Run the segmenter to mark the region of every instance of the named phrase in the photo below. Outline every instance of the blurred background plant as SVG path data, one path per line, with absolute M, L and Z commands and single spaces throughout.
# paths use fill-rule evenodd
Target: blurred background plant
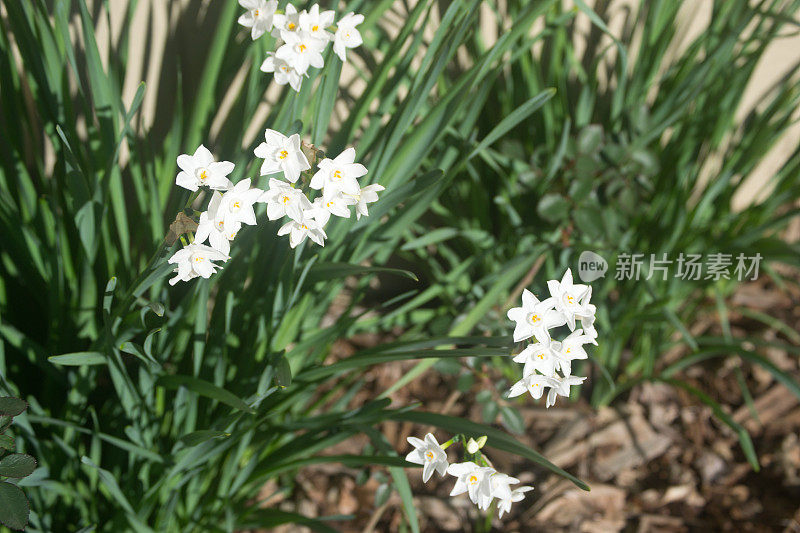
M 378 429 L 385 420 L 402 420 L 489 438 L 488 446 L 511 452 L 570 477 L 500 430 L 405 405 L 389 409 L 389 397 L 431 367 L 453 376 L 458 391 L 477 393 L 484 421 L 521 434 L 526 429 L 515 404 L 498 400 L 518 369 L 505 357 L 511 346 L 505 313 L 525 286 L 539 293 L 587 248 L 613 262 L 620 253 L 761 252 L 763 272 L 781 287 L 779 263 L 797 266 L 797 247 L 780 236 L 797 214 L 799 152 L 795 149 L 758 196 L 736 204 L 736 194 L 797 117 L 798 82 L 795 64 L 743 119 L 736 112 L 767 45 L 796 30 L 796 1 L 714 2 L 708 28 L 689 40 L 679 29 L 688 2 L 644 1 L 625 11 L 620 31 L 609 30 L 608 3 L 546 1 L 351 2 L 338 13 L 363 12 L 365 43 L 344 68 L 329 50 L 325 64 L 298 93 L 277 88 L 258 68 L 271 45 L 269 36 L 253 43 L 235 21 L 241 10 L 236 1 L 114 2 L 0 0 L 0 91 L 4 142 L 0 144 L 0 371 L 4 392 L 26 398 L 31 411 L 18 418 L 24 450 L 39 458 L 40 468 L 22 483 L 31 498 L 31 530 L 128 530 L 231 531 L 296 522 L 321 531 L 337 525 L 264 503 L 293 492 L 297 469 L 317 463 L 335 462 L 380 479 L 380 504 L 395 490 L 405 512 L 400 527 L 419 530 L 410 485 L 390 441 Z M 252 151 L 265 127 L 300 135 L 330 155 L 354 144 L 372 179 L 388 188 L 365 220 L 334 222 L 324 250 L 291 252 L 272 224 L 242 232 L 232 260 L 216 278 L 169 289 L 163 264 L 145 268 L 188 195 L 174 187 L 175 157 L 205 142 L 217 156 L 237 163 L 234 180 L 255 176 Z M 692 393 L 735 429 L 753 467 L 757 459 L 746 431 L 706 392 L 682 380 L 681 370 L 714 357 L 732 357 L 763 367 L 800 397 L 797 379 L 760 355 L 758 340 L 735 338 L 726 322 L 737 281 L 617 281 L 610 275 L 593 283 L 603 344 L 593 351 L 585 395 L 595 407 L 605 405 L 643 380 L 665 380 Z M 375 364 L 424 358 L 375 399 L 353 405 Z M 380 341 L 346 358 L 330 358 L 332 343 L 364 332 L 379 335 Z M 785 332 L 775 343 L 797 354 L 797 334 L 766 312 L 750 315 Z M 693 322 L 711 313 L 720 323 L 720 335 L 693 335 Z M 325 453 L 358 435 L 367 443 L 344 454 Z M 583 23 L 588 36 L 582 45 L 574 39 Z M 275 493 L 258 492 L 270 480 Z

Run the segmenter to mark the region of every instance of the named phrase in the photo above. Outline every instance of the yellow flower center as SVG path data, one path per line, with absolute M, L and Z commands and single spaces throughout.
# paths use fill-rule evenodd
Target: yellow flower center
M 304 224 L 301 224 L 301 228 L 305 230 L 306 230 L 310 229 Z
M 337 170 L 335 172 L 334 170 L 332 177 L 338 179 L 342 179 L 341 171 Z
M 533 324 L 535 324 L 542 320 L 541 319 L 538 314 L 532 313 L 529 318 L 529 321 Z
M 326 203 L 326 207 L 328 207 L 329 208 L 333 206 L 333 202 L 331 201 Z
M 200 172 L 199 177 L 199 178 L 201 181 L 205 181 L 208 177 L 208 171 L 205 169 L 204 169 Z
M 567 348 L 566 351 L 567 354 L 571 353 L 571 348 Z
M 237 233 L 238 232 L 233 232 L 231 235 L 230 233 L 229 240 L 233 240 L 236 237 Z
M 288 156 L 288 151 L 286 150 L 281 150 L 279 153 L 279 158 L 282 159 L 286 159 Z
M 254 11 L 254 16 L 256 19 L 259 15 L 259 11 L 260 10 L 256 9 Z
M 196 256 L 194 259 L 195 262 L 201 262 L 205 259 L 204 258 L 200 256 Z
M 301 52 L 305 52 L 307 48 L 305 44 L 300 44 L 299 47 L 299 51 Z
M 544 353 L 540 353 L 536 356 L 541 360 L 545 359 L 544 358 Z
M 313 27 L 312 25 L 312 30 L 313 32 L 317 32 L 319 30 L 319 26 L 318 25 L 314 25 Z
M 478 480 L 477 475 L 476 477 L 473 473 L 468 479 L 469 484 L 473 484 L 477 483 Z
M 569 295 L 565 295 L 565 297 L 564 298 L 567 304 L 572 305 L 575 303 L 575 300 L 573 296 Z
M 432 461 L 434 458 L 434 453 L 430 450 L 426 452 L 426 458 L 430 461 Z
M 239 201 L 237 200 L 238 201 L 234 201 L 232 205 L 234 209 L 240 209 L 241 207 L 241 205 Z
M 287 24 L 287 28 L 291 31 L 295 29 L 296 28 L 296 24 L 292 23 L 294 22 L 290 22 Z
M 222 230 L 224 226 L 224 222 L 225 221 L 221 220 L 217 223 L 219 229 Z
M 285 204 L 289 203 L 290 199 L 288 196 L 289 195 L 283 195 L 281 199 L 284 204 Z
M 283 65 L 280 67 L 282 71 L 287 72 L 288 72 L 288 67 L 285 65 Z

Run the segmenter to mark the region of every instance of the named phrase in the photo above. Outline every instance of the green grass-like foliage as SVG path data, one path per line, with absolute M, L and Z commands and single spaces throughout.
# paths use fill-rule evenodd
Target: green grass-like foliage
M 425 304 L 418 288 L 371 307 L 377 317 L 358 311 L 370 279 L 377 273 L 417 278 L 404 271 L 382 267 L 466 164 L 452 140 L 455 132 L 477 131 L 483 93 L 508 66 L 507 58 L 530 45 L 533 24 L 557 4 L 553 0 L 526 5 L 497 43 L 484 48 L 476 31 L 480 1 L 454 1 L 441 12 L 441 23 L 428 27 L 434 3 L 420 2 L 409 13 L 397 36 L 377 23 L 393 2 L 353 2 L 349 9 L 365 12 L 365 45 L 352 53 L 361 55 L 366 89 L 360 96 L 343 98 L 349 110 L 340 127 L 329 127 L 341 66 L 331 52 L 299 93 L 285 90 L 258 129 L 298 132 L 331 155 L 354 143 L 373 180 L 387 187 L 368 219 L 338 221 L 329 226 L 327 247 L 290 249 L 271 222 L 242 232 L 223 271 L 211 279 L 168 287 L 164 235 L 189 194 L 175 186 L 176 156 L 208 141 L 214 115 L 242 65 L 249 65 L 211 147 L 218 156 L 236 162 L 233 181 L 257 175 L 258 163 L 241 140 L 272 78 L 258 71 L 270 38 L 252 43 L 235 21 L 241 9 L 234 0 L 212 2 L 200 31 L 194 10 L 178 27 L 202 37 L 186 66 L 169 58 L 163 76 L 177 81 L 177 94 L 159 94 L 156 124 L 147 132 L 141 127 L 139 111 L 148 89 L 142 83 L 129 106 L 123 103 L 121 91 L 132 42 L 142 39 L 128 30 L 137 2 L 131 2 L 117 47 L 101 52 L 93 34 L 100 3 L 91 13 L 83 0 L 5 1 L 0 38 L 0 92 L 4 138 L 0 146 L 0 371 L 3 389 L 28 399 L 31 410 L 19 420 L 25 447 L 41 461 L 28 489 L 31 500 L 30 530 L 228 531 L 297 522 L 324 532 L 333 525 L 273 508 L 259 509 L 252 501 L 266 481 L 277 478 L 282 491 L 291 489 L 294 472 L 308 464 L 333 461 L 353 467 L 386 466 L 402 499 L 410 530 L 419 530 L 403 461 L 374 427 L 383 420 L 406 419 L 438 425 L 467 435 L 492 434 L 489 445 L 516 453 L 587 487 L 533 451 L 494 429 L 449 417 L 439 418 L 379 399 L 353 410 L 347 408 L 368 366 L 401 359 L 440 357 L 442 346 L 470 345 L 452 357 L 498 354 L 497 341 L 411 334 L 395 345 L 376 347 L 330 366 L 321 366 L 333 342 L 358 332 L 383 330 L 393 321 L 389 308 L 404 314 Z M 362 455 L 321 456 L 327 448 L 363 432 L 372 444 Z M 349 276 L 354 276 L 343 314 L 327 327 L 320 323 Z M 470 50 L 470 66 L 456 68 L 457 48 Z M 530 107 L 531 113 L 554 95 L 544 89 Z M 474 312 L 458 329 L 467 333 L 478 320 Z M 125 144 L 129 155 L 124 167 L 118 163 Z M 481 151 L 498 139 L 486 135 Z
M 771 265 L 782 263 L 798 267 L 800 248 L 781 239 L 781 231 L 798 215 L 797 200 L 800 196 L 800 147 L 795 148 L 756 198 L 745 198 L 747 206 L 734 210 L 732 199 L 796 119 L 800 90 L 798 64 L 783 65 L 787 75 L 769 88 L 741 121 L 736 116 L 757 64 L 770 44 L 797 33 L 799 1 L 713 2 L 709 27 L 691 40 L 684 32 L 698 6 L 691 2 L 641 1 L 637 9 L 614 11 L 623 19 L 621 32 L 612 36 L 604 21 L 610 19 L 609 2 L 596 2 L 597 13 L 578 0 L 574 11 L 555 5 L 546 13 L 546 30 L 537 36 L 541 48 L 518 50 L 502 75 L 475 95 L 476 122 L 450 131 L 454 144 L 473 154 L 424 222 L 415 222 L 400 253 L 422 278 L 430 281 L 429 293 L 437 305 L 416 311 L 408 324 L 431 334 L 442 334 L 450 325 L 444 318 L 484 302 L 487 286 L 516 283 L 515 260 L 528 253 L 544 260 L 531 289 L 547 297 L 545 280 L 559 277 L 567 264 L 576 270 L 580 253 L 586 249 L 602 255 L 612 266 L 605 278 L 592 282 L 602 342 L 584 368 L 592 404 L 605 405 L 643 380 L 668 380 L 706 404 L 739 434 L 748 461 L 759 468 L 747 432 L 720 409 L 712 391 L 700 391 L 674 375 L 683 368 L 715 357 L 732 357 L 764 368 L 800 397 L 798 382 L 729 333 L 730 296 L 741 284 L 735 279 L 680 280 L 674 261 L 665 282 L 659 273 L 647 281 L 649 253 L 676 261 L 680 254 L 731 254 L 735 256 L 762 254 L 760 277 L 769 276 L 779 289 L 785 282 Z M 539 112 L 524 117 L 496 144 L 475 143 L 498 128 L 498 116 L 510 119 L 551 86 L 558 91 Z M 619 254 L 647 254 L 640 281 L 615 280 L 614 265 Z M 797 335 L 777 318 L 746 311 L 750 317 L 787 334 L 776 346 L 797 354 Z M 722 336 L 696 338 L 690 333 L 698 317 L 717 315 Z M 505 309 L 495 307 L 481 325 L 486 334 L 508 334 Z M 584 45 L 575 46 L 576 20 L 589 17 L 593 25 Z M 669 350 L 681 346 L 685 356 L 668 366 L 658 359 Z
M 788 125 L 800 94 L 796 79 L 785 79 L 740 126 L 733 114 L 760 55 L 781 32 L 790 32 L 799 2 L 716 2 L 711 27 L 677 57 L 666 57 L 676 31 L 677 1 L 648 1 L 629 15 L 622 38 L 605 44 L 603 11 L 564 10 L 559 0 L 507 1 L 510 17 L 496 20 L 499 39 L 488 45 L 477 30 L 481 1 L 417 2 L 396 35 L 379 23 L 394 1 L 351 2 L 347 9 L 365 13 L 365 45 L 354 51 L 366 66 L 358 71 L 367 88 L 353 97 L 338 85 L 340 64 L 331 52 L 298 94 L 286 89 L 257 128 L 299 133 L 332 156 L 353 144 L 371 179 L 387 188 L 366 219 L 337 221 L 329 226 L 327 247 L 290 249 L 270 222 L 242 231 L 221 274 L 170 289 L 159 243 L 189 194 L 174 186 L 175 157 L 207 141 L 216 112 L 242 65 L 249 65 L 224 122 L 217 124 L 213 153 L 238 164 L 232 180 L 257 176 L 258 164 L 242 140 L 272 78 L 258 71 L 270 38 L 252 43 L 235 21 L 241 9 L 234 0 L 212 1 L 198 31 L 195 9 L 178 27 L 201 36 L 193 53 L 168 62 L 163 74 L 177 82 L 177 94 L 159 94 L 157 120 L 150 132 L 140 126 L 139 110 L 148 88 L 142 85 L 127 108 L 121 97 L 131 42 L 143 37 L 128 33 L 136 2 L 131 2 L 119 42 L 105 68 L 93 33 L 99 10 L 91 14 L 83 0 L 0 0 L 6 12 L 0 33 L 0 236 L 0 389 L 29 401 L 29 412 L 16 419 L 24 448 L 40 461 L 25 491 L 31 499 L 30 530 L 231 531 L 297 522 L 319 531 L 335 530 L 335 518 L 328 521 L 252 504 L 267 480 L 291 491 L 294 472 L 310 463 L 335 462 L 358 468 L 387 467 L 404 507 L 409 530 L 419 530 L 403 461 L 374 426 L 385 420 L 412 421 L 471 436 L 489 435 L 488 445 L 526 458 L 586 486 L 498 429 L 377 399 L 354 410 L 348 407 L 370 365 L 419 357 L 424 367 L 469 356 L 497 356 L 510 348 L 502 303 L 538 258 L 545 256 L 541 288 L 585 247 L 610 256 L 625 251 L 759 251 L 770 261 L 798 262 L 797 251 L 776 237 L 796 210 L 786 206 L 798 197 L 800 150 L 779 170 L 767 199 L 734 213 L 730 198 Z M 706 304 L 725 301 L 735 282 L 619 283 L 608 277 L 593 284 L 604 344 L 592 353 L 604 373 L 591 380 L 593 402 L 599 406 L 641 379 L 660 379 L 682 387 L 726 417 L 711 397 L 672 376 L 687 364 L 730 353 L 766 367 L 797 392 L 797 384 L 731 339 L 693 339 L 686 328 Z M 380 331 L 399 326 L 407 332 L 398 342 L 373 348 L 324 366 L 332 342 L 362 331 Z M 396 274 L 408 290 L 361 311 L 370 277 Z M 323 451 L 359 433 L 368 436 L 371 447 L 362 454 L 324 456 Z M 579 57 L 570 39 L 577 16 L 590 16 L 593 28 L 586 51 Z M 692 354 L 664 370 L 656 358 L 672 345 L 677 330 Z M 329 326 L 320 324 L 350 275 L 344 312 Z M 722 154 L 722 168 L 706 183 L 699 172 L 713 153 Z M 348 111 L 341 124 L 331 128 L 331 111 L 342 94 Z M 616 80 L 606 88 L 597 82 L 601 69 Z M 395 270 L 397 257 L 421 279 Z M 128 164 L 118 165 L 123 144 L 127 144 Z M 465 337 L 478 328 L 496 336 Z

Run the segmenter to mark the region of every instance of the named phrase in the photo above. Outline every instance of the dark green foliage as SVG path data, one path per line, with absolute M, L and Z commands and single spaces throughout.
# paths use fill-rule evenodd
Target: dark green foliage
M 12 452 L 15 448 L 15 440 L 11 435 L 5 434 L 14 417 L 23 413 L 28 407 L 27 403 L 19 398 L 9 397 L 0 397 L 0 415 L 4 419 L 0 436 L 0 466 L 0 491 L 0 523 L 14 530 L 24 530 L 28 522 L 30 510 L 28 501 L 24 493 L 15 483 L 33 473 L 37 465 L 36 460 L 30 455 Z

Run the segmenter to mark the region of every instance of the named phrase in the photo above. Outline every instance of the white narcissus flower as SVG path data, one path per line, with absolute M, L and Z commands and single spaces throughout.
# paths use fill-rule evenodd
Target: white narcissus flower
M 327 10 L 320 13 L 318 5 L 314 4 L 308 12 L 304 11 L 299 14 L 298 23 L 301 30 L 313 37 L 325 42 L 332 40 L 334 36 L 329 32 L 325 30 L 334 23 L 334 11 Z
M 273 28 L 273 20 L 278 3 L 277 0 L 239 0 L 239 4 L 249 11 L 239 17 L 238 23 L 246 27 L 251 27 L 251 37 L 254 41 Z
M 260 70 L 267 73 L 274 73 L 275 82 L 280 85 L 284 85 L 288 83 L 295 91 L 299 92 L 301 87 L 302 77 L 289 63 L 280 59 L 276 58 L 274 53 L 269 52 L 267 57 L 261 65 Z
M 570 387 L 573 386 L 582 384 L 586 377 L 569 376 L 563 377 L 564 378 L 557 376 L 549 378 L 551 381 L 551 388 L 548 393 L 546 400 L 546 407 L 549 407 L 555 404 L 557 396 L 561 396 L 568 397 L 570 393 Z
M 227 176 L 234 170 L 235 165 L 227 161 L 215 162 L 213 155 L 206 147 L 200 145 L 193 155 L 183 154 L 177 157 L 177 163 L 181 170 L 176 179 L 176 185 L 196 192 L 200 186 L 206 186 L 218 190 L 225 190 L 232 186 Z
M 596 341 L 598 334 L 594 325 L 595 321 L 596 308 L 593 304 L 587 303 L 591 295 L 591 286 L 584 299 L 585 305 L 583 305 L 583 310 L 576 314 L 576 318 L 581 321 L 581 326 L 585 334 L 591 337 L 593 344 L 597 345 Z
M 583 346 L 585 344 L 594 343 L 593 339 L 589 336 L 584 334 L 583 330 L 576 329 L 560 343 L 560 349 L 556 352 L 555 356 L 558 361 L 559 370 L 566 376 L 571 375 L 571 362 L 576 359 L 587 359 L 588 355 Z
M 554 304 L 553 297 L 540 302 L 537 297 L 525 288 L 522 295 L 522 306 L 510 309 L 507 314 L 508 318 L 517 323 L 513 335 L 514 342 L 520 342 L 535 335 L 539 338 L 544 338 L 548 329 L 565 324 L 565 318 L 553 308 Z
M 588 294 L 589 298 L 592 292 L 589 286 L 581 284 L 574 284 L 571 269 L 567 269 L 561 281 L 553 280 L 549 280 L 547 283 L 556 310 L 563 314 L 571 330 L 575 330 L 575 316 L 586 312 L 586 307 L 588 304 L 588 298 L 584 299 Z
M 454 496 L 467 492 L 471 501 L 477 504 L 481 499 L 491 495 L 491 484 L 488 477 L 496 471 L 489 467 L 481 467 L 473 462 L 465 462 L 448 465 L 447 473 L 457 478 L 456 483 L 449 496 Z
M 307 73 L 309 66 L 321 69 L 324 65 L 324 60 L 321 53 L 325 47 L 325 42 L 313 37 L 304 31 L 298 31 L 282 34 L 286 42 L 278 48 L 274 56 L 286 62 L 294 68 L 299 74 L 303 75 Z
M 329 197 L 324 196 L 316 198 L 313 205 L 313 216 L 322 228 L 328 223 L 331 215 L 335 215 L 344 218 L 349 218 L 351 214 L 348 206 L 353 205 L 353 200 L 339 193 Z
M 213 261 L 226 261 L 230 258 L 225 254 L 206 245 L 193 243 L 186 246 L 171 256 L 167 263 L 178 265 L 174 271 L 178 274 L 169 280 L 170 285 L 174 285 L 179 281 L 188 281 L 196 277 L 209 278 L 220 266 L 213 263 Z
M 353 198 L 356 202 L 356 213 L 357 221 L 362 216 L 369 216 L 367 204 L 376 202 L 378 199 L 378 192 L 385 190 L 385 188 L 378 184 L 372 184 L 360 189 L 360 193 Z
M 288 137 L 274 130 L 265 129 L 265 141 L 258 145 L 254 152 L 257 157 L 265 159 L 259 172 L 262 176 L 276 173 L 282 171 L 288 181 L 295 183 L 299 178 L 302 171 L 309 170 L 311 166 L 301 148 L 300 134 L 295 134 Z
M 356 179 L 368 174 L 368 170 L 361 164 L 355 162 L 355 149 L 351 147 L 345 150 L 333 160 L 326 158 L 318 164 L 319 169 L 314 175 L 309 185 L 313 189 L 322 189 L 325 195 L 332 196 L 340 191 L 355 198 L 361 195 L 361 189 Z
M 327 236 L 319 224 L 313 217 L 311 211 L 306 211 L 303 215 L 303 220 L 299 222 L 293 220 L 283 225 L 278 231 L 277 235 L 281 236 L 289 234 L 290 238 L 290 247 L 294 248 L 304 241 L 307 236 L 311 240 L 321 246 L 324 246 L 324 240 Z
M 547 376 L 536 374 L 532 374 L 523 377 L 523 379 L 515 383 L 508 392 L 508 396 L 511 398 L 521 395 L 528 391 L 534 399 L 539 400 L 542 396 L 545 388 L 551 388 L 556 386 L 552 376 Z
M 364 16 L 360 14 L 356 14 L 352 12 L 344 16 L 337 24 L 337 30 L 334 36 L 334 42 L 333 47 L 334 51 L 340 58 L 343 62 L 346 61 L 346 49 L 360 46 L 363 42 L 361 35 L 356 26 L 364 21 Z
M 506 499 L 502 498 L 498 498 L 498 502 L 497 506 L 498 512 L 498 518 L 502 518 L 503 514 L 510 511 L 512 503 L 521 501 L 524 497 L 524 493 L 528 491 L 534 490 L 534 488 L 530 486 L 522 486 L 515 489 L 511 492 L 511 497 Z
M 227 228 L 231 227 L 238 222 L 244 224 L 255 225 L 256 222 L 253 204 L 260 199 L 264 192 L 263 190 L 256 188 L 250 188 L 251 178 L 247 178 L 237 183 L 233 188 L 223 194 L 219 202 L 219 206 L 215 218 L 215 222 L 219 223 L 221 219 L 223 227 Z
M 272 177 L 269 182 L 269 188 L 261 197 L 258 201 L 267 203 L 267 214 L 269 220 L 277 220 L 285 216 L 289 216 L 293 221 L 302 222 L 304 218 L 304 211 L 312 208 L 312 204 L 301 190 L 296 189 L 287 183 Z
M 493 498 L 504 499 L 510 499 L 512 496 L 512 491 L 510 485 L 519 483 L 519 479 L 498 472 L 494 472 L 489 475 L 490 495 L 479 497 L 478 506 L 480 510 L 487 510 Z
M 408 437 L 407 440 L 415 449 L 406 456 L 406 460 L 413 463 L 423 465 L 423 482 L 427 483 L 434 471 L 438 472 L 440 476 L 444 476 L 448 468 L 447 456 L 445 452 L 431 433 L 426 433 L 424 440 L 414 437 Z
M 529 345 L 513 359 L 516 363 L 524 363 L 523 376 L 528 376 L 533 374 L 537 371 L 546 376 L 551 376 L 555 374 L 555 369 L 560 362 L 559 355 L 561 351 L 561 343 L 552 340 L 546 331 L 537 330 L 535 334 L 538 342 Z
M 285 9 L 285 14 L 276 14 L 273 18 L 273 28 L 272 35 L 276 38 L 286 40 L 285 35 L 290 34 L 297 31 L 299 27 L 299 14 L 296 9 L 292 4 L 288 4 Z
M 197 230 L 196 229 L 194 243 L 203 243 L 208 239 L 210 246 L 226 255 L 230 253 L 230 243 L 236 236 L 241 227 L 241 223 L 237 221 L 226 226 L 222 217 L 216 218 L 222 198 L 222 194 L 216 191 L 209 203 L 207 212 L 201 213 Z

